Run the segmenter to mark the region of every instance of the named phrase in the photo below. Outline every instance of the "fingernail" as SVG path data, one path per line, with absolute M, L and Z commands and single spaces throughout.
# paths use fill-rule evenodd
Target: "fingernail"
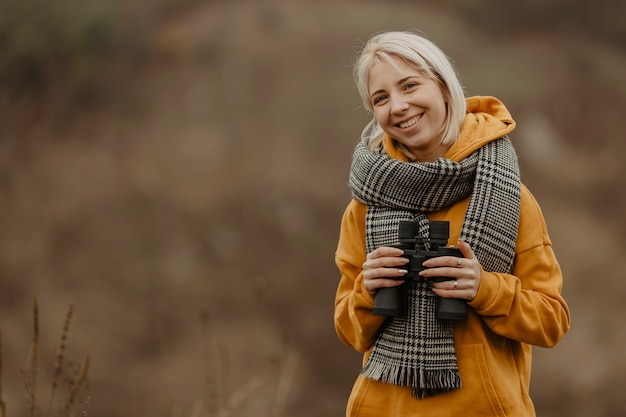
M 408 270 L 403 269 L 399 269 L 398 271 L 403 274 L 407 274 L 408 272 Z

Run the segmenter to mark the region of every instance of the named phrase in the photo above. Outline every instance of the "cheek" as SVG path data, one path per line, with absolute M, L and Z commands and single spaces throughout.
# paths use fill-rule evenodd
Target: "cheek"
M 439 120 L 442 124 L 446 122 L 445 121 L 447 116 L 447 103 L 446 103 L 442 100 L 440 106 L 439 104 L 437 111 Z
M 441 101 L 440 110 L 444 119 L 447 117 L 448 111 L 448 103 L 444 95 L 442 93 L 441 97 Z
M 380 108 L 376 108 L 373 113 L 374 117 L 378 124 L 382 126 L 385 125 L 388 119 L 388 114 L 381 109 Z

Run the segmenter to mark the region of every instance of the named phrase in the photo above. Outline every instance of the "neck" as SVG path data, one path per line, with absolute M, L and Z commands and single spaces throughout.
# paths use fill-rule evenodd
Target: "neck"
M 408 157 L 411 162 L 419 162 L 424 163 L 433 162 L 440 158 L 444 157 L 451 145 L 446 145 L 440 144 L 437 146 L 432 148 L 426 149 L 411 149 L 404 147 L 400 147 L 400 150 Z

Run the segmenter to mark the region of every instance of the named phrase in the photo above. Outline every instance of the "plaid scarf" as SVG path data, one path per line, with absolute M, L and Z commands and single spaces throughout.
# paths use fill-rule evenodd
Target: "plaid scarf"
M 425 214 L 443 209 L 471 195 L 459 237 L 471 246 L 482 266 L 487 271 L 509 273 L 512 269 L 519 221 L 520 201 L 520 180 L 516 154 L 507 136 L 488 143 L 458 163 L 442 157 L 431 163 L 406 163 L 390 158 L 384 151 L 378 156 L 372 154 L 367 147 L 367 138 L 357 144 L 353 158 L 349 181 L 354 197 L 368 207 L 366 218 L 366 249 L 368 253 L 378 247 L 398 244 L 398 225 L 401 220 L 419 221 L 421 236 L 428 237 L 428 221 Z M 461 379 L 457 365 L 454 345 L 453 321 L 435 319 L 436 296 L 424 280 L 405 284 L 405 312 L 398 316 L 388 318 L 362 371 L 369 378 L 393 384 L 411 387 L 415 399 L 461 388 Z

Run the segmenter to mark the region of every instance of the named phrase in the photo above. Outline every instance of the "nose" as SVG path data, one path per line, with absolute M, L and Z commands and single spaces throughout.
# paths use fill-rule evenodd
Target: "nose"
M 394 114 L 400 114 L 407 110 L 409 106 L 408 102 L 405 100 L 403 96 L 399 95 L 395 95 L 390 97 L 391 103 L 391 112 Z

